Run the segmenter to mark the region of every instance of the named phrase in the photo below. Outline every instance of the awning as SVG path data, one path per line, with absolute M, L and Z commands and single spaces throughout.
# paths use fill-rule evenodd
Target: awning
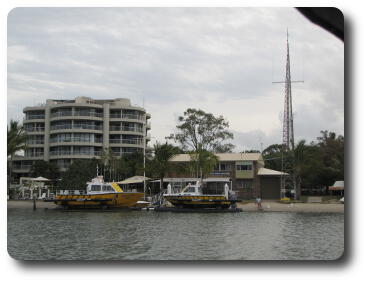
M 201 180 L 198 178 L 165 178 L 164 177 L 163 182 L 171 183 L 169 182 L 178 182 L 176 183 L 183 182 L 195 182 Z M 159 183 L 160 181 L 160 179 L 158 179 L 156 180 L 150 182 Z
M 262 176 L 275 176 L 290 175 L 287 173 L 283 172 L 270 169 L 266 168 L 260 168 L 257 175 Z
M 134 176 L 132 177 L 131 177 L 119 182 L 115 182 L 118 184 L 131 184 L 140 183 L 144 182 L 144 176 Z M 151 178 L 146 177 L 145 176 L 145 181 L 151 180 L 149 179 Z
M 207 178 L 203 179 L 203 182 L 230 182 L 230 178 L 217 178 L 211 177 L 213 178 Z
M 33 180 L 32 181 L 44 182 L 45 181 L 50 181 L 50 180 L 41 176 L 40 176 L 36 178 L 31 179 Z

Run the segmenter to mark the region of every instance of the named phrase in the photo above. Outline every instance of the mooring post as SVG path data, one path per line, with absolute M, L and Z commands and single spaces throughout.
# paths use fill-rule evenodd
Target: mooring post
M 33 210 L 36 210 L 36 198 L 34 194 L 33 197 Z

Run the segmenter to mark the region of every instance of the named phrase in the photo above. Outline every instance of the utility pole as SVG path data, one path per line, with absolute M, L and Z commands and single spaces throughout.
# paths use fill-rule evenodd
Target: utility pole
M 282 142 L 283 144 L 281 156 L 282 164 L 282 171 L 289 175 L 281 175 L 281 198 L 285 197 L 286 190 L 290 188 L 294 190 L 295 194 L 295 199 L 299 199 L 300 195 L 300 191 L 297 185 L 296 179 L 295 164 L 295 155 L 294 148 L 295 150 L 294 131 L 293 119 L 292 98 L 292 83 L 299 83 L 304 81 L 291 81 L 290 62 L 288 32 L 287 28 L 287 53 L 286 70 L 286 74 L 285 81 L 272 82 L 275 83 L 285 83 L 284 111 L 283 116 L 283 138 Z M 291 160 L 285 160 L 285 153 L 289 153 L 286 155 L 291 157 Z

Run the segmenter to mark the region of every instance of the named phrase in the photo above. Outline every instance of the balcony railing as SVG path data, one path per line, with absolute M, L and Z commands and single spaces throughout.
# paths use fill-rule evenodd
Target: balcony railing
M 103 113 L 89 112 L 80 112 L 76 111 L 74 114 L 74 116 L 80 116 L 95 117 L 99 117 L 99 118 L 103 117 Z
M 44 132 L 44 129 L 46 128 L 42 127 L 38 127 L 34 128 L 26 128 L 25 130 L 28 132 Z
M 14 166 L 13 169 L 16 170 L 30 170 L 32 167 L 32 165 L 22 165 L 20 166 Z
M 90 140 L 92 139 L 75 138 L 66 138 L 62 139 L 52 139 L 51 138 L 50 143 L 67 143 L 77 142 L 94 143 L 102 143 L 103 141 L 102 139 L 98 139 Z
M 44 144 L 44 140 L 27 140 L 26 144 L 32 145 L 31 144 L 33 145 L 36 144 L 43 145 Z
M 138 128 L 132 127 L 126 127 L 114 126 L 110 126 L 110 131 L 128 131 L 139 132 L 143 132 L 143 130 Z
M 98 130 L 102 130 L 103 128 L 102 126 L 96 125 L 89 125 L 77 124 L 72 126 L 71 124 L 63 124 L 61 125 L 55 125 L 51 126 L 51 130 L 69 129 L 85 129 Z
M 110 113 L 110 118 L 127 119 L 140 120 L 144 120 L 144 116 L 140 115 L 132 114 L 126 114 L 116 113 L 112 113 L 111 115 Z
M 25 119 L 26 120 L 41 119 L 45 119 L 45 115 L 39 114 L 41 115 L 27 115 Z
M 63 124 L 59 125 L 53 125 L 51 126 L 51 130 L 55 130 L 66 129 L 71 129 L 72 127 L 72 125 L 70 124 Z
M 100 156 L 102 152 L 103 151 L 73 151 L 75 152 L 67 151 L 51 151 L 50 154 L 51 156 L 68 155 L 78 155 L 95 156 Z
M 58 117 L 68 116 L 72 116 L 72 112 L 70 111 L 66 111 L 64 112 L 55 112 L 50 114 L 51 118 Z
M 25 155 L 25 157 L 41 157 L 45 154 L 42 152 L 30 152 L 32 153 L 26 152 Z
M 102 130 L 103 128 L 102 126 L 94 125 L 89 125 L 77 124 L 73 126 L 73 129 L 83 129 L 98 130 Z
M 210 171 L 209 175 L 216 176 L 230 176 L 231 171 L 219 170 L 215 170 L 211 172 Z
M 142 140 L 140 139 L 110 139 L 109 142 L 113 144 L 142 144 Z

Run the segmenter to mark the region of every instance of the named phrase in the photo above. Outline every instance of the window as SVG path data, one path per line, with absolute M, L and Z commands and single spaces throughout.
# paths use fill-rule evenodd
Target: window
M 91 187 L 91 191 L 98 192 L 100 191 L 100 187 L 102 186 L 98 185 L 92 185 Z
M 114 192 L 114 189 L 109 185 L 103 185 L 102 188 L 103 191 L 106 192 Z
M 237 165 L 236 168 L 237 171 L 251 171 L 252 169 L 252 165 Z

